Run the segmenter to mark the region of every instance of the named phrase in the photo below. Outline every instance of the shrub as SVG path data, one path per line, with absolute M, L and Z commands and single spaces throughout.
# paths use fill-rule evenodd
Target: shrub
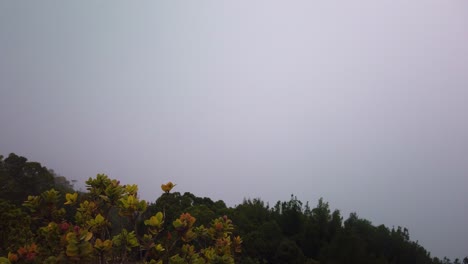
M 36 196 L 29 196 L 24 205 L 30 213 L 21 219 L 27 219 L 18 226 L 10 221 L 2 222 L 12 228 L 20 229 L 30 232 L 30 240 L 21 239 L 2 252 L 6 257 L 0 258 L 0 263 L 106 263 L 233 263 L 235 255 L 241 251 L 242 238 L 233 235 L 233 223 L 227 216 L 214 219 L 209 226 L 197 226 L 195 217 L 185 212 L 175 219 L 167 219 L 163 212 L 158 212 L 146 219 L 142 217 L 148 206 L 147 202 L 138 198 L 138 187 L 134 185 L 122 185 L 118 181 L 100 173 L 96 178 L 90 178 L 86 181 L 88 193 L 65 193 L 65 203 L 61 204 L 60 193 L 53 189 Z M 175 185 L 169 183 L 161 186 L 166 195 Z M 75 213 L 74 219 L 66 219 L 67 211 Z M 1 234 L 7 237 L 4 241 L 14 241 L 12 234 Z M 171 230 L 165 228 L 164 223 L 172 220 Z M 29 221 L 29 216 L 35 232 L 29 231 Z M 13 208 L 8 212 L 22 213 Z

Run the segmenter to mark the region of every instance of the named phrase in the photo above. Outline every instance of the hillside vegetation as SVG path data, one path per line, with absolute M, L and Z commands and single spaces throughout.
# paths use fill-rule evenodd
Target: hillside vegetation
M 28 162 L 26 158 L 11 153 L 7 158 L 0 157 L 0 263 L 322 263 L 379 263 L 383 264 L 416 263 L 461 263 L 468 264 L 468 257 L 464 261 L 433 258 L 424 247 L 411 240 L 407 229 L 400 227 L 390 229 L 384 225 L 376 226 L 352 212 L 345 220 L 338 210 L 332 211 L 328 203 L 321 198 L 314 208 L 292 196 L 289 201 L 279 201 L 272 208 L 259 199 L 247 200 L 235 207 L 227 207 L 223 201 L 215 201 L 205 197 L 198 197 L 191 193 L 179 193 L 172 182 L 160 185 L 164 193 L 154 201 L 150 202 L 139 199 L 137 185 L 123 185 L 117 180 L 101 174 L 86 181 L 87 192 L 77 192 L 66 178 L 36 162 Z

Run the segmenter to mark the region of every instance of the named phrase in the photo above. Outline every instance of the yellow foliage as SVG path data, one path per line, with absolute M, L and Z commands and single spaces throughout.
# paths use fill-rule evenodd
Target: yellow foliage
M 94 248 L 99 251 L 110 251 L 108 250 L 112 249 L 112 242 L 111 240 L 107 240 L 103 241 L 102 240 L 98 238 L 95 242 Z
M 176 186 L 176 185 L 171 182 L 167 182 L 169 183 L 163 184 L 162 183 L 161 188 L 165 193 L 169 193 L 172 189 L 172 188 Z
M 77 200 L 78 197 L 78 193 L 74 192 L 76 193 L 70 194 L 72 193 L 67 193 L 65 199 L 66 197 L 66 202 L 63 204 L 68 205 L 75 204 Z
M 89 263 L 94 262 L 107 263 L 111 260 L 118 259 L 123 262 L 133 261 L 133 252 L 140 250 L 145 250 L 147 263 L 160 264 L 167 262 L 178 263 L 234 263 L 233 253 L 240 252 L 241 238 L 232 236 L 233 224 L 226 216 L 214 220 L 208 229 L 203 226 L 195 227 L 196 218 L 188 213 L 183 213 L 171 223 L 175 230 L 165 230 L 165 221 L 169 221 L 163 212 L 158 212 L 147 219 L 141 219 L 148 206 L 147 202 L 138 198 L 138 185 L 120 185 L 120 181 L 109 179 L 106 175 L 100 174 L 94 179 L 90 178 L 86 183 L 89 193 L 81 195 L 78 203 L 78 193 L 65 193 L 65 205 L 69 205 L 71 210 L 76 210 L 75 221 L 64 220 L 65 210 L 63 204 L 59 203 L 59 193 L 53 189 L 45 192 L 39 196 L 29 196 L 24 205 L 35 215 L 41 214 L 42 218 L 38 218 L 39 232 L 32 241 L 41 241 L 40 251 L 34 243 L 20 248 L 15 252 L 9 252 L 7 258 L 0 257 L 0 263 L 6 259 L 10 263 Z M 124 227 L 120 233 L 112 237 L 109 228 L 113 219 L 108 216 L 117 210 L 120 216 L 125 216 L 134 228 L 128 231 Z M 171 182 L 161 185 L 161 188 L 167 195 L 176 185 Z M 146 235 L 138 228 L 141 220 L 145 224 Z M 170 197 L 165 194 L 161 197 Z M 164 210 L 171 209 L 165 206 Z M 174 252 L 178 254 L 171 257 Z

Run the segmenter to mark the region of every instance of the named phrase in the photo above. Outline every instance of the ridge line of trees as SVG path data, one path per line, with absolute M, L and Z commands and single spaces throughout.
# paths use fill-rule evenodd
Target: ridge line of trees
M 214 201 L 206 197 L 198 197 L 191 193 L 166 192 L 153 202 L 149 203 L 145 211 L 135 224 L 144 227 L 144 220 L 163 211 L 165 219 L 176 219 L 182 214 L 187 213 L 195 218 L 199 225 L 209 226 L 215 218 L 226 216 L 233 221 L 236 233 L 240 235 L 243 244 L 242 251 L 236 259 L 237 263 L 323 263 L 337 264 L 342 263 L 367 263 L 388 264 L 392 263 L 468 264 L 468 256 L 462 260 L 432 257 L 424 247 L 411 240 L 408 229 L 402 227 L 390 228 L 383 225 L 375 226 L 369 221 L 361 218 L 355 213 L 351 213 L 345 220 L 339 210 L 331 210 L 328 203 L 321 198 L 315 207 L 311 208 L 308 203 L 304 204 L 292 194 L 289 201 L 278 201 L 272 208 L 260 199 L 246 199 L 240 204 L 234 207 L 227 207 L 223 201 Z M 23 203 L 31 195 L 38 195 L 52 188 L 61 193 L 61 203 L 66 202 L 66 194 L 75 192 L 72 183 L 64 177 L 43 166 L 38 162 L 30 162 L 25 158 L 12 153 L 7 157 L 0 156 L 0 242 L 0 257 L 7 254 L 9 244 L 21 245 L 26 238 L 14 234 L 30 235 L 34 230 L 33 222 Z M 64 221 L 73 222 L 74 212 L 66 212 Z M 171 223 L 167 220 L 162 228 L 171 231 Z M 109 216 L 116 218 L 116 211 Z

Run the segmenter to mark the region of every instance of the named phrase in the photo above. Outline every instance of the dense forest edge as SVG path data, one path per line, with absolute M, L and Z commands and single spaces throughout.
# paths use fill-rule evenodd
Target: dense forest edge
M 223 201 L 214 201 L 206 197 L 198 197 L 188 192 L 183 193 L 177 192 L 177 186 L 171 182 L 161 185 L 164 194 L 151 202 L 139 199 L 137 185 L 123 185 L 117 180 L 101 174 L 86 181 L 86 192 L 74 190 L 72 182 L 37 162 L 32 162 L 11 152 L 7 157 L 0 156 L 0 263 L 189 263 L 319 263 L 323 264 L 356 263 L 397 264 L 401 263 L 468 264 L 468 256 L 464 260 L 432 257 L 424 247 L 411 240 L 407 229 L 402 227 L 390 228 L 383 225 L 376 226 L 352 212 L 345 220 L 339 210 L 332 211 L 328 203 L 320 198 L 315 207 L 302 202 L 292 195 L 289 201 L 279 201 L 271 207 L 259 199 L 246 199 L 236 207 L 227 207 Z

